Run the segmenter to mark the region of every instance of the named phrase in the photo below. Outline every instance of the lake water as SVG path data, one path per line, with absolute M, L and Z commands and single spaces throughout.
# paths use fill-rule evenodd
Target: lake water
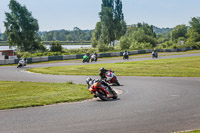
M 85 48 L 91 48 L 91 45 L 62 45 L 63 48 L 68 49 L 72 49 Z M 0 46 L 0 50 L 6 50 L 13 49 L 17 49 L 15 47 L 9 48 L 9 46 Z M 48 45 L 46 45 L 46 46 L 48 50 L 50 46 Z

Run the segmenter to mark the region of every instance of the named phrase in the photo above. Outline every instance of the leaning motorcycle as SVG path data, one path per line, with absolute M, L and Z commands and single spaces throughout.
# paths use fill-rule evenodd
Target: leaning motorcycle
M 81 62 L 85 63 L 85 62 L 89 63 L 90 58 L 86 55 L 83 56 L 83 61 Z
M 18 64 L 17 67 L 17 68 L 21 67 L 26 66 L 26 63 L 27 61 L 23 59 L 21 59 Z
M 127 59 L 128 60 L 129 59 L 129 55 L 125 54 L 123 54 L 123 60 Z
M 119 83 L 117 78 L 113 71 L 110 70 L 106 72 L 105 75 L 106 79 L 104 80 L 110 84 L 116 85 L 120 86 L 120 83 Z
M 158 52 L 157 51 L 153 51 L 152 54 L 152 58 L 158 58 Z
M 91 57 L 91 62 L 95 61 L 96 63 L 97 59 L 96 55 L 94 55 L 94 53 Z
M 116 99 L 117 99 L 118 95 L 117 94 L 114 90 L 109 89 L 109 87 L 105 86 L 98 82 L 96 82 L 90 86 L 89 90 L 93 95 L 94 93 L 94 97 L 99 97 L 101 100 L 106 101 L 111 98 Z

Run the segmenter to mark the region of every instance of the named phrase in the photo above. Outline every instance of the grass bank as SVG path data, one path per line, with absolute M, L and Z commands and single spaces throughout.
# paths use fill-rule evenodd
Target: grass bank
M 102 66 L 103 67 L 107 69 L 111 69 L 115 71 L 116 75 L 121 76 L 157 76 L 178 77 L 200 77 L 200 56 L 196 56 L 192 57 L 173 58 L 167 59 L 157 59 L 145 61 L 124 62 L 119 63 L 97 64 L 82 65 L 68 66 L 49 67 L 28 69 L 28 71 L 34 72 L 37 73 L 49 74 L 58 75 L 98 75 L 99 70 Z
M 92 96 L 89 92 L 86 85 L 82 85 L 78 84 L 78 85 L 71 83 L 55 83 L 25 82 L 5 81 L 0 81 L 0 109 L 8 109 L 26 107 L 40 106 L 52 104 L 56 103 L 67 102 L 82 101 L 80 100 L 88 99 L 92 98 Z

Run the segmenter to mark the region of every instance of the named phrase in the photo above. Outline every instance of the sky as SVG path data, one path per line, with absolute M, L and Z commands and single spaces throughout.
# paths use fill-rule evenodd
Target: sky
M 59 29 L 72 30 L 75 26 L 83 30 L 88 30 L 95 29 L 96 22 L 100 21 L 99 17 L 99 13 L 101 10 L 101 6 L 102 0 L 17 0 L 21 5 L 25 5 L 28 10 L 32 12 L 33 17 L 38 20 L 40 31 L 61 30 Z M 184 24 L 189 25 L 189 21 L 190 21 L 192 17 L 200 17 L 200 10 L 199 6 L 200 4 L 200 0 L 122 0 L 123 8 L 124 18 L 128 26 L 129 25 L 136 24 L 139 22 L 143 22 L 162 28 L 172 28 L 180 24 Z M 5 12 L 10 12 L 8 5 L 10 0 L 0 0 L 0 31 L 2 34 L 5 30 L 3 21 L 5 21 Z

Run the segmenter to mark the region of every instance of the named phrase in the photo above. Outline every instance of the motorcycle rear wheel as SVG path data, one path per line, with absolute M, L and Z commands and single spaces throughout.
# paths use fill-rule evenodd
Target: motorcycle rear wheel
M 102 100 L 105 101 L 109 100 L 108 99 L 105 92 L 104 91 L 100 92 L 96 91 L 96 95 Z

